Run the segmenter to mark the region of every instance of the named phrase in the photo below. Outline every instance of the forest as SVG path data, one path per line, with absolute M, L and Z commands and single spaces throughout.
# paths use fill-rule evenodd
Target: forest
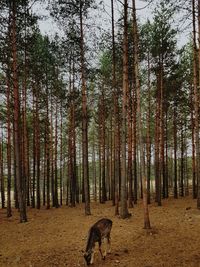
M 0 233 L 0 266 L 85 266 L 82 250 L 84 250 L 87 240 L 87 231 L 99 218 L 111 218 L 113 222 L 113 229 L 111 233 L 112 249 L 105 261 L 95 255 L 95 266 L 153 266 L 200 266 L 200 227 L 200 152 L 199 127 L 200 101 L 200 0 L 65 0 L 0 0 Z

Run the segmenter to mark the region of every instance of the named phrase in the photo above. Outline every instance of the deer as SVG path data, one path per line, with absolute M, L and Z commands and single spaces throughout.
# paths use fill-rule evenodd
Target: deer
M 112 227 L 112 221 L 109 219 L 103 218 L 98 221 L 89 229 L 87 242 L 86 249 L 84 255 L 85 260 L 87 264 L 88 265 L 93 264 L 94 260 L 94 254 L 95 244 L 98 243 L 99 247 L 99 251 L 103 260 L 105 260 L 105 258 L 107 254 L 107 249 L 109 254 L 111 252 L 111 248 L 110 235 Z M 107 245 L 104 253 L 102 253 L 101 246 L 104 239 L 108 240 L 107 241 Z

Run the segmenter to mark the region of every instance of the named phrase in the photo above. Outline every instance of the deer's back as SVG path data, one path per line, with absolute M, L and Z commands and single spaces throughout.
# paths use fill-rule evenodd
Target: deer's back
M 93 227 L 93 228 L 97 228 L 100 232 L 101 233 L 101 237 L 105 237 L 109 235 L 112 227 L 112 221 L 109 219 L 104 218 L 102 219 L 101 219 L 94 224 Z

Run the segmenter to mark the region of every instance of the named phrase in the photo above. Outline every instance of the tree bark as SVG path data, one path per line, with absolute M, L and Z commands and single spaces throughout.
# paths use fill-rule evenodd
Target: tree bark
M 127 112 L 127 106 L 128 86 L 128 26 L 127 22 L 128 16 L 128 1 L 124 0 L 124 24 L 123 45 L 123 83 L 122 114 L 122 151 L 121 158 L 122 162 L 121 171 L 121 200 L 121 205 L 120 214 L 121 218 L 125 219 L 125 218 L 129 217 L 129 214 L 127 204 L 127 178 L 126 157 L 126 138 L 127 134 L 126 130 Z
M 200 156 L 199 137 L 199 87 L 197 87 L 196 81 L 194 81 L 194 89 L 195 105 L 195 130 L 196 128 L 195 135 L 196 155 L 196 169 L 197 187 L 197 208 L 200 209 Z M 193 55 L 199 58 L 194 59 L 194 76 L 194 80 L 196 79 L 197 81 L 197 77 L 195 78 L 198 72 L 199 78 L 198 76 L 199 85 L 200 86 L 200 43 L 200 0 L 198 0 L 198 43 L 199 47 L 198 51 L 198 55 L 197 56 L 197 52 Z M 197 62 L 198 62 L 198 70 L 195 70 L 197 68 L 195 67 Z M 195 47 L 195 51 L 197 51 L 196 49 Z
M 173 126 L 174 148 L 174 198 L 178 199 L 178 189 L 177 172 L 177 106 L 176 99 L 174 105 L 174 109 Z
M 150 68 L 150 54 L 148 51 L 148 104 L 147 121 L 147 156 L 147 201 L 149 205 L 150 203 L 150 190 L 151 172 L 151 140 L 150 131 L 151 113 L 151 85 Z
M 20 222 L 27 222 L 26 208 L 25 187 L 25 182 L 23 177 L 22 176 L 21 164 L 21 160 L 20 133 L 20 110 L 19 89 L 18 83 L 17 62 L 17 48 L 16 41 L 17 43 L 16 36 L 16 1 L 13 1 L 12 4 L 12 53 L 13 63 L 12 67 L 13 75 L 13 82 L 14 104 L 14 140 L 15 146 L 16 168 L 16 180 L 18 199 L 19 203 L 20 217 Z
M 90 198 L 89 181 L 89 177 L 88 156 L 88 124 L 87 103 L 86 86 L 85 73 L 85 69 L 84 48 L 84 44 L 83 23 L 83 15 L 82 10 L 83 4 L 81 0 L 80 1 L 80 35 L 81 33 L 80 39 L 81 59 L 81 71 L 82 91 L 82 139 L 82 143 L 83 149 L 82 147 L 83 153 L 83 176 L 84 184 L 85 204 L 85 215 L 89 215 L 91 214 L 90 205 Z
M 11 110 L 10 103 L 11 99 L 10 84 L 9 77 L 10 79 L 9 70 L 8 68 L 7 78 L 6 76 L 7 90 L 7 167 L 8 171 L 7 186 L 7 217 L 11 217 L 12 216 L 11 203 L 11 163 L 12 165 L 11 160 Z M 9 66 L 8 67 L 9 69 Z
M 115 215 L 119 215 L 119 189 L 120 169 L 120 150 L 119 141 L 120 137 L 119 128 L 119 112 L 118 99 L 118 93 L 116 81 L 116 59 L 115 38 L 114 17 L 114 4 L 113 0 L 111 0 L 111 4 L 112 22 L 112 52 L 113 50 L 112 59 L 112 85 L 113 89 L 114 107 L 114 158 L 114 194 L 115 194 L 113 203 L 115 206 Z
M 150 223 L 148 206 L 147 201 L 146 176 L 145 178 L 145 161 L 143 145 L 142 134 L 142 122 L 141 113 L 140 90 L 139 70 L 138 49 L 138 43 L 137 28 L 136 13 L 135 0 L 132 1 L 133 9 L 133 29 L 134 49 L 134 69 L 136 85 L 137 105 L 137 112 L 138 118 L 137 116 L 138 130 L 138 138 L 140 153 L 140 167 L 142 179 L 143 197 L 144 220 L 144 227 L 145 229 L 149 229 L 151 228 Z

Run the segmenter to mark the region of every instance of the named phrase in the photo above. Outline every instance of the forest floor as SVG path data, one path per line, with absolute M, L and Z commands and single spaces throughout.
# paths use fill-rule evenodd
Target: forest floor
M 178 267 L 187 266 L 200 267 L 200 212 L 196 208 L 196 201 L 188 197 L 176 200 L 171 198 L 167 200 L 163 200 L 163 206 L 159 207 L 154 203 L 150 205 L 150 215 L 152 230 L 147 232 L 143 227 L 143 210 L 141 202 L 132 209 L 130 209 L 132 216 L 128 219 L 123 220 L 114 216 L 114 208 L 109 201 L 105 204 L 91 204 L 92 216 L 84 216 L 84 207 L 82 204 L 74 208 L 67 207 L 37 210 L 33 209 L 28 210 L 29 223 L 20 224 L 18 212 L 14 209 L 13 217 L 6 219 L 6 210 L 0 210 L 0 266 L 41 267 L 66 266 L 70 267 L 77 266 L 86 266 L 84 261 L 83 254 L 86 244 L 88 228 L 99 219 L 103 217 L 109 218 L 113 220 L 113 226 L 111 234 L 112 248 L 111 254 L 107 255 L 105 261 L 102 260 L 97 252 L 93 267 L 112 267 L 116 266 L 125 267 L 163 267 Z

